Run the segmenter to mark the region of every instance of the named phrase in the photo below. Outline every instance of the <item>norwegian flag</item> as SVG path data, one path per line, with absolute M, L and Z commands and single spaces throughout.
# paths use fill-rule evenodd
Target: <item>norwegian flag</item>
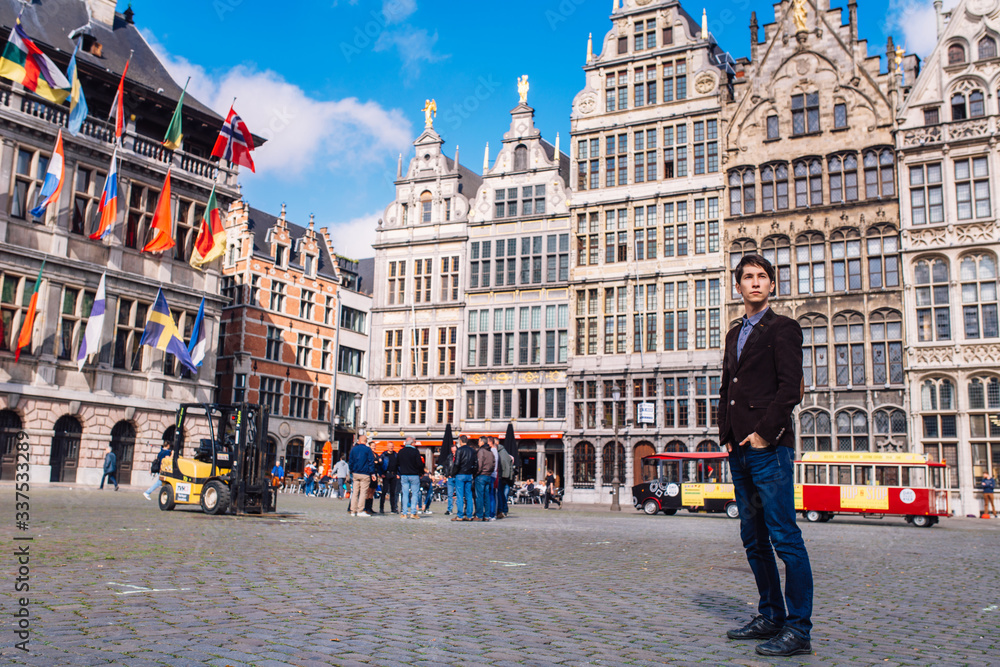
M 213 148 L 211 155 L 215 157 L 223 158 L 230 162 L 250 168 L 255 174 L 255 169 L 251 154 L 254 149 L 253 137 L 247 127 L 232 106 Z

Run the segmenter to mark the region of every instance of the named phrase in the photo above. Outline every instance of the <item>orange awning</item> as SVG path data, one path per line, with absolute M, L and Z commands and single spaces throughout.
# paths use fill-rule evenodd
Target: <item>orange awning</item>
M 374 440 L 370 445 L 375 454 L 380 454 L 388 449 L 389 444 L 393 445 L 397 453 L 404 445 L 405 440 Z M 441 440 L 422 440 L 418 439 L 416 442 L 417 447 L 439 447 L 443 444 Z
M 540 440 L 561 439 L 565 433 L 561 432 L 533 432 L 529 431 L 523 432 L 519 432 L 515 431 L 515 440 L 527 440 L 531 439 Z M 476 439 L 489 436 L 496 437 L 501 440 L 505 437 L 505 432 L 476 432 L 463 431 L 458 435 L 464 435 L 471 439 Z

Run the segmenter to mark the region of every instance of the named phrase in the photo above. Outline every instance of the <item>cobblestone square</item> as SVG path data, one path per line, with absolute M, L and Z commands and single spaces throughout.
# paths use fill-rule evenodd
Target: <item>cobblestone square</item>
M 688 515 L 646 517 L 627 507 L 619 516 L 589 506 L 545 511 L 539 507 L 516 506 L 510 518 L 490 524 L 450 522 L 439 503 L 425 519 L 404 521 L 393 515 L 361 519 L 347 516 L 344 501 L 281 495 L 278 502 L 285 518 L 214 518 L 189 510 L 163 513 L 133 488 L 118 493 L 56 487 L 32 492 L 30 536 L 31 652 L 16 651 L 12 612 L 16 607 L 12 486 L 1 491 L 11 522 L 2 529 L 6 550 L 1 663 L 23 665 L 383 665 L 515 665 L 798 664 L 963 665 L 1000 664 L 997 550 L 1000 522 L 950 518 L 931 529 L 912 528 L 899 519 L 868 521 L 839 517 L 826 524 L 802 524 L 816 577 L 813 655 L 767 661 L 754 653 L 754 644 L 725 640 L 724 631 L 749 619 L 754 611 L 753 580 L 738 542 L 737 523 L 722 516 Z

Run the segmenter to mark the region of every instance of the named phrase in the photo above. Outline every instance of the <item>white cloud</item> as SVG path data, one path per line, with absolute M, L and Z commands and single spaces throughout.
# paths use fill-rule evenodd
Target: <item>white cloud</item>
M 381 217 L 381 213 L 372 213 L 341 223 L 326 224 L 336 253 L 354 259 L 361 259 L 375 256 L 372 246 L 376 238 L 377 221 Z
M 886 20 L 887 31 L 897 30 L 901 31 L 901 43 L 908 53 L 915 53 L 922 57 L 927 56 L 934 47 L 937 41 L 936 15 L 933 5 L 933 0 L 891 0 Z M 944 0 L 943 11 L 949 11 L 957 5 L 957 0 Z
M 170 55 L 147 31 L 144 37 L 174 79 L 181 82 L 191 75 L 188 92 L 200 101 L 224 116 L 234 97 L 238 98 L 236 108 L 252 132 L 269 140 L 254 153 L 258 173 L 292 178 L 318 166 L 323 169 L 351 168 L 368 163 L 380 163 L 408 149 L 412 139 L 411 124 L 400 109 L 385 109 L 380 104 L 351 97 L 338 100 L 324 100 L 311 97 L 300 87 L 289 82 L 277 72 L 241 65 L 215 77 L 206 69 L 183 58 Z
M 400 23 L 416 12 L 417 8 L 416 0 L 383 0 L 382 7 L 382 11 L 387 23 Z
M 434 53 L 433 49 L 438 39 L 438 33 L 431 34 L 425 29 L 420 29 L 409 26 L 403 26 L 396 30 L 386 30 L 380 34 L 373 48 L 376 52 L 389 51 L 395 47 L 403 64 L 403 70 L 414 77 L 419 75 L 421 63 L 428 62 L 438 62 L 450 56 Z

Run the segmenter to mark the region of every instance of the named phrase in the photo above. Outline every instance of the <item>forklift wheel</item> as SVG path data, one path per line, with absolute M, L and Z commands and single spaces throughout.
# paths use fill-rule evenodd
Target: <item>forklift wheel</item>
M 158 494 L 158 500 L 159 508 L 163 511 L 169 511 L 174 509 L 175 505 L 172 487 L 168 484 L 163 484 Z
M 202 508 L 206 514 L 213 515 L 225 514 L 228 511 L 230 503 L 230 488 L 217 480 L 212 480 L 206 484 L 202 492 L 201 501 Z

